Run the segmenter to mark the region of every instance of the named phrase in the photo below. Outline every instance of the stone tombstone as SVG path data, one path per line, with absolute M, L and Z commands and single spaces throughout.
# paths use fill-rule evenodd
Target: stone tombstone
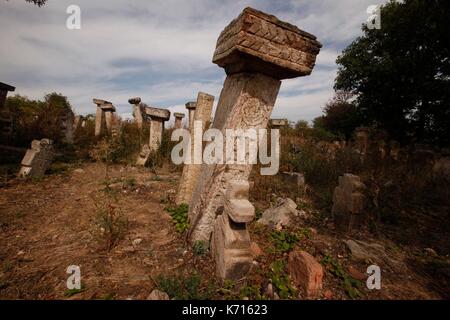
M 111 134 L 113 118 L 116 109 L 111 102 L 104 100 L 94 98 L 93 103 L 97 105 L 95 124 L 95 136 L 100 136 L 106 134 Z
M 185 114 L 183 113 L 174 113 L 175 121 L 174 128 L 177 129 L 181 129 L 182 127 L 182 120 L 185 116 Z
M 287 119 L 271 119 L 270 122 L 271 127 L 274 129 L 280 129 L 280 128 L 288 125 L 289 123 Z
M 187 102 L 185 105 L 188 110 L 188 116 L 189 120 L 188 127 L 189 131 L 192 127 L 193 128 L 194 117 L 196 108 L 196 102 Z
M 182 175 L 179 186 L 175 202 L 179 205 L 183 203 L 190 204 L 196 185 L 201 173 L 202 164 L 190 163 L 192 164 L 184 164 Z M 201 122 L 202 130 L 206 129 L 210 120 L 214 101 L 214 96 L 201 92 L 198 93 L 198 94 L 193 122 L 197 121 Z M 194 126 L 191 126 L 190 135 L 190 142 L 194 141 Z M 193 158 L 194 152 L 194 146 L 191 142 L 191 155 Z
M 53 160 L 54 156 L 53 144 L 52 140 L 46 139 L 40 140 L 33 140 L 31 144 L 31 149 L 28 149 L 21 163 L 22 166 L 19 172 L 19 177 L 42 177 L 50 166 Z
M 216 263 L 216 273 L 219 278 L 236 281 L 244 277 L 250 270 L 252 265 L 253 257 L 251 249 L 251 242 L 249 233 L 246 224 L 252 221 L 255 216 L 255 207 L 248 201 L 249 183 L 245 180 L 233 180 L 228 183 L 224 196 L 225 200 L 224 212 L 216 218 L 214 225 L 214 230 L 211 244 L 212 254 Z
M 292 78 L 309 75 L 315 64 L 316 57 L 321 47 L 315 36 L 303 31 L 288 23 L 280 21 L 274 16 L 247 7 L 242 13 L 225 28 L 219 36 L 213 58 L 213 62 L 224 68 L 227 75 L 221 92 L 212 127 L 221 131 L 225 134 L 225 129 L 261 129 L 266 128 L 269 120 L 278 94 L 282 79 Z M 189 209 L 189 216 L 191 227 L 189 236 L 192 242 L 199 240 L 209 240 L 212 232 L 217 214 L 221 211 L 224 205 L 223 194 L 228 182 L 232 180 L 242 180 L 247 181 L 253 165 L 233 165 L 221 164 L 209 165 L 203 164 L 196 188 Z
M 137 124 L 138 128 L 142 128 L 143 124 L 145 120 L 145 109 L 146 105 L 142 103 L 141 102 L 141 98 L 139 97 L 129 98 L 128 102 L 133 105 L 133 114 Z
M 364 219 L 364 213 L 366 198 L 364 194 L 366 187 L 361 181 L 358 176 L 351 174 L 345 174 L 339 178 L 339 185 L 335 188 L 333 196 L 333 202 L 332 213 L 335 225 L 339 229 L 349 232 L 355 227 L 360 226 Z
M 9 143 L 12 136 L 13 130 L 13 122 L 11 110 L 7 109 L 5 105 L 7 94 L 10 90 L 11 92 L 15 91 L 15 87 L 9 85 L 4 83 L 0 82 L 0 142 L 5 143 Z
M 149 147 L 151 152 L 157 151 L 160 145 L 162 140 L 162 136 L 164 128 L 164 122 L 170 119 L 170 111 L 166 109 L 155 108 L 146 106 L 145 111 L 146 115 L 150 118 L 150 126 L 149 143 Z

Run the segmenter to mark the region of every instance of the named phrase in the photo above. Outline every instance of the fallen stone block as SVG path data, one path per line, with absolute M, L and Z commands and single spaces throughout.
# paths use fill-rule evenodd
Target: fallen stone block
M 262 224 L 277 229 L 282 227 L 286 227 L 290 226 L 293 217 L 298 216 L 297 205 L 294 201 L 289 198 L 282 200 L 280 204 L 274 208 L 270 208 L 263 212 L 262 216 L 257 222 Z
M 302 288 L 305 292 L 308 299 L 313 299 L 319 297 L 322 289 L 322 283 L 324 274 L 322 265 L 316 261 L 316 259 L 308 253 L 304 251 L 299 250 L 295 250 L 289 254 L 288 263 L 288 270 L 289 274 L 296 285 Z

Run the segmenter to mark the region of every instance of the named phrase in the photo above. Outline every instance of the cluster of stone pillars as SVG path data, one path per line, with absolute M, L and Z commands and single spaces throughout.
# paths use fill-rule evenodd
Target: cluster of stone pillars
M 113 120 L 114 114 L 116 110 L 115 106 L 110 102 L 105 100 L 93 98 L 93 102 L 97 107 L 96 111 L 95 126 L 95 136 L 99 136 L 107 134 L 111 134 L 112 130 Z
M 266 128 L 279 91 L 282 79 L 310 75 L 321 47 L 316 37 L 272 16 L 247 7 L 239 17 L 234 20 L 223 30 L 218 39 L 214 55 L 213 62 L 224 68 L 227 75 L 220 96 L 212 127 L 219 130 L 224 134 L 226 129 L 261 129 Z M 212 240 L 212 251 L 216 261 L 218 277 L 234 279 L 243 276 L 251 266 L 250 241 L 245 225 L 253 219 L 252 206 L 245 197 L 248 190 L 248 179 L 253 165 L 202 164 L 197 173 L 187 176 L 183 174 L 178 195 L 178 201 L 187 201 L 189 205 L 189 218 L 191 226 L 189 237 L 191 242 Z M 195 184 L 194 192 L 184 194 L 185 190 L 181 186 L 191 184 Z M 192 129 L 193 118 L 190 111 L 189 120 Z

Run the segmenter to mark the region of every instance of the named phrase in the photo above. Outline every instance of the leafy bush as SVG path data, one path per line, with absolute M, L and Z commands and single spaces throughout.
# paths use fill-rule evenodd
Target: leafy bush
M 183 203 L 184 204 L 181 204 L 177 207 L 166 207 L 165 210 L 169 213 L 172 218 L 176 228 L 176 231 L 180 233 L 184 233 L 185 231 L 189 229 L 188 214 L 188 209 L 189 209 L 188 205 Z

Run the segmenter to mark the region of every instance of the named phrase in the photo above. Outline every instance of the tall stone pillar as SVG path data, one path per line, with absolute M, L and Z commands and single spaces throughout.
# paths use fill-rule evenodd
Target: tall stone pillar
M 139 97 L 133 97 L 135 98 L 131 98 L 127 101 L 131 104 L 134 105 L 133 110 L 134 117 L 139 128 L 142 128 L 144 120 L 144 114 L 145 104 L 141 103 L 141 98 Z
M 150 152 L 157 151 L 160 145 L 162 140 L 162 136 L 164 128 L 164 122 L 170 119 L 170 111 L 166 109 L 155 108 L 151 107 L 146 107 L 145 109 L 146 115 L 150 117 L 150 125 L 149 146 Z
M 220 129 L 224 135 L 226 129 L 261 129 L 266 128 L 281 84 L 281 79 L 305 76 L 311 73 L 321 46 L 316 37 L 272 16 L 250 8 L 246 8 L 239 17 L 234 20 L 223 30 L 218 39 L 214 55 L 213 62 L 224 68 L 227 75 L 220 97 L 214 119 L 213 128 Z M 224 195 L 227 183 L 232 180 L 242 180 L 247 181 L 251 171 L 252 165 L 233 165 L 221 164 L 209 165 L 203 164 L 201 170 L 201 176 L 198 181 L 189 210 L 189 216 L 191 227 L 189 236 L 192 242 L 210 240 L 211 233 L 217 216 L 224 210 Z
M 197 182 L 201 174 L 202 164 L 196 164 L 191 161 L 191 164 L 184 164 L 181 178 L 177 195 L 175 202 L 179 205 L 182 203 L 190 204 Z M 212 109 L 214 101 L 214 96 L 199 91 L 196 104 L 196 110 L 194 116 L 193 123 L 197 122 L 201 122 L 202 132 L 206 129 L 210 121 Z M 190 129 L 191 152 L 192 159 L 194 155 L 194 124 Z
M 99 99 L 93 99 L 93 103 L 97 105 L 96 115 L 95 132 L 95 136 L 99 136 L 105 134 L 111 134 L 113 116 L 116 109 L 111 102 Z
M 188 128 L 190 131 L 192 127 L 193 129 L 193 124 L 196 107 L 196 102 L 187 102 L 185 105 L 188 110 L 188 117 L 189 119 Z
M 9 143 L 12 136 L 13 130 L 13 123 L 12 114 L 10 110 L 5 108 L 5 104 L 7 96 L 8 91 L 15 91 L 15 87 L 8 85 L 4 83 L 0 82 L 0 143 Z
M 185 114 L 183 113 L 174 113 L 175 121 L 175 126 L 174 124 L 175 129 L 181 129 L 182 127 L 182 120 L 185 116 Z

